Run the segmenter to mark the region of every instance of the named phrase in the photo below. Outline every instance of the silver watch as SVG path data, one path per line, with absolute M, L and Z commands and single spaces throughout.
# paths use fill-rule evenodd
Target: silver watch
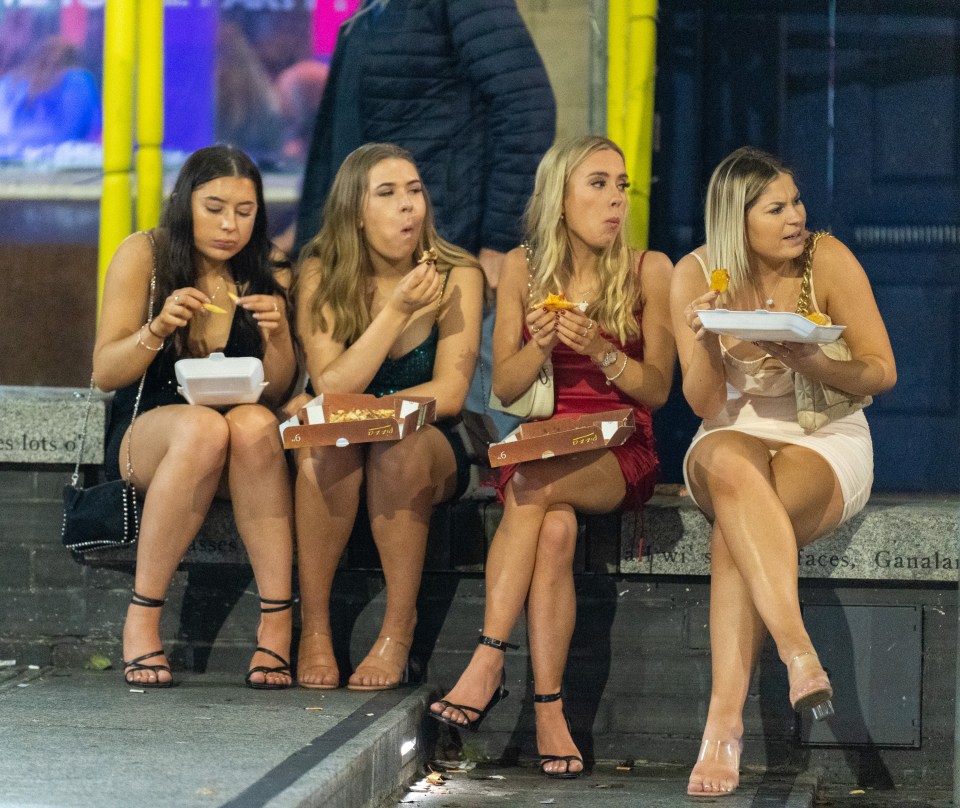
M 601 369 L 604 369 L 614 364 L 617 360 L 619 356 L 619 352 L 617 349 L 613 349 L 608 351 L 599 362 L 595 362 L 595 365 Z

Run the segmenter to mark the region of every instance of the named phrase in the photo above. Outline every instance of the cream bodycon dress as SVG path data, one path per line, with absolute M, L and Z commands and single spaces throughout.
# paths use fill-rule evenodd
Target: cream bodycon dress
M 873 452 L 870 430 L 862 410 L 837 420 L 812 433 L 805 432 L 797 422 L 793 371 L 769 355 L 745 361 L 732 356 L 724 345 L 721 336 L 721 348 L 727 380 L 727 401 L 724 409 L 714 418 L 704 419 L 687 452 L 683 466 L 685 482 L 690 492 L 687 466 L 691 450 L 704 436 L 719 430 L 734 430 L 757 437 L 766 444 L 772 457 L 781 446 L 789 444 L 805 447 L 821 455 L 831 466 L 840 484 L 844 502 L 841 524 L 860 511 L 868 501 L 873 481 Z M 811 309 L 819 312 L 814 292 L 811 287 Z M 691 253 L 701 264 L 709 281 L 709 274 L 703 261 L 697 253 Z

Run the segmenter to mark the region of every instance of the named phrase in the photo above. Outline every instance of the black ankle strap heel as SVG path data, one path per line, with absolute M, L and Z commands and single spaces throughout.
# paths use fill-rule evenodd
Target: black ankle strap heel
M 156 608 L 162 607 L 165 603 L 165 599 L 156 599 L 147 597 L 140 594 L 133 590 L 130 602 L 131 604 L 143 607 Z
M 283 600 L 269 599 L 261 597 L 259 598 L 261 605 L 260 609 L 261 613 L 272 613 L 284 611 L 291 609 L 296 600 L 293 598 Z M 263 604 L 269 604 L 273 606 L 270 608 L 264 608 Z
M 481 634 L 478 639 L 478 645 L 488 646 L 504 652 L 508 649 L 519 650 L 519 645 L 510 643 L 506 641 L 497 639 Z
M 584 769 L 584 763 L 582 757 L 578 755 L 566 755 L 540 754 L 540 764 L 541 772 L 547 777 L 553 779 L 574 779 L 580 776 Z M 534 694 L 534 702 L 539 703 L 552 703 L 562 699 L 562 691 L 549 694 Z M 548 771 L 546 766 L 553 762 L 565 762 L 566 768 L 560 771 Z M 571 770 L 570 766 L 574 762 L 580 763 L 580 768 L 576 770 Z M 564 711 L 563 716 L 570 732 L 570 722 Z
M 158 672 L 163 671 L 172 675 L 170 667 L 164 664 L 151 665 L 145 664 L 146 660 L 165 655 L 162 648 L 160 650 L 141 655 L 130 661 L 121 660 L 124 670 L 124 679 L 127 685 L 137 688 L 168 688 L 174 685 L 172 678 L 163 681 L 159 680 Z M 165 599 L 156 599 L 141 595 L 134 590 L 129 604 L 149 608 L 159 608 L 165 604 Z M 137 681 L 130 678 L 133 673 L 140 670 L 153 672 L 157 678 L 151 681 Z
M 290 688 L 294 683 L 289 661 L 272 650 L 258 645 L 255 651 L 272 657 L 282 664 L 275 666 L 255 666 L 248 671 L 245 680 L 246 686 L 253 689 L 277 690 Z M 261 614 L 282 612 L 291 609 L 296 599 L 292 598 L 279 600 L 260 597 L 260 610 Z M 271 684 L 266 681 L 266 674 L 275 673 L 290 676 L 290 682 Z M 261 673 L 265 674 L 263 682 L 255 682 L 251 678 L 254 673 Z
M 451 708 L 459 712 L 463 716 L 464 722 L 454 720 L 430 709 L 427 714 L 432 718 L 440 722 L 459 729 L 466 729 L 472 732 L 476 732 L 485 717 L 493 707 L 507 697 L 509 693 L 505 686 L 506 682 L 505 671 L 502 671 L 499 685 L 485 707 L 479 708 L 467 705 L 453 703 L 445 699 L 440 699 L 438 703 L 445 709 Z M 481 634 L 476 644 L 490 647 L 505 653 L 507 649 L 519 649 L 518 645 Z M 474 714 L 474 718 L 467 714 Z

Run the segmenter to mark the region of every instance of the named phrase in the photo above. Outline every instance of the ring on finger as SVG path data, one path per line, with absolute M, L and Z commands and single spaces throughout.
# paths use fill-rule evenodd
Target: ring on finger
M 587 336 L 589 329 L 587 328 L 586 327 L 581 335 L 582 338 L 585 338 Z
M 535 326 L 531 329 L 532 334 L 533 333 L 538 333 L 540 330 L 540 328 Z
M 275 300 L 274 305 L 274 311 L 278 313 L 278 311 L 279 311 L 277 302 Z
M 593 327 L 594 323 L 595 322 L 591 319 L 590 319 L 586 327 L 587 331 L 588 331 Z
M 175 304 L 179 304 L 180 300 L 180 296 L 179 295 L 175 295 L 173 299 Z

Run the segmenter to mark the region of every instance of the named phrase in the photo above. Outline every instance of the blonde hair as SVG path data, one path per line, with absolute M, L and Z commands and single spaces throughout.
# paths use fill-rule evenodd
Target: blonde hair
M 546 152 L 537 169 L 533 196 L 528 204 L 525 219 L 527 240 L 531 253 L 531 300 L 540 300 L 551 292 L 560 292 L 567 286 L 573 271 L 572 248 L 568 231 L 563 218 L 563 204 L 571 174 L 589 157 L 600 151 L 611 150 L 624 157 L 623 152 L 617 144 L 605 137 L 588 135 L 564 140 L 554 145 Z M 640 288 L 638 274 L 632 264 L 630 251 L 621 229 L 611 243 L 602 251 L 597 266 L 601 295 L 587 308 L 587 314 L 623 343 L 640 335 L 640 327 L 635 313 L 640 303 Z
M 705 207 L 705 224 L 708 255 L 712 268 L 727 268 L 729 275 L 729 288 L 722 298 L 729 301 L 749 285 L 759 292 L 755 278 L 750 274 L 746 226 L 747 214 L 770 183 L 783 174 L 793 176 L 792 171 L 767 152 L 751 147 L 742 147 L 731 153 L 716 167 L 709 181 Z
M 320 231 L 303 249 L 300 255 L 300 265 L 308 258 L 318 258 L 321 277 L 310 303 L 310 319 L 314 330 L 330 331 L 330 327 L 323 314 L 324 307 L 328 305 L 332 313 L 332 338 L 346 345 L 354 342 L 371 323 L 367 281 L 372 277 L 373 269 L 360 225 L 370 172 L 379 163 L 388 159 L 404 160 L 416 168 L 416 164 L 410 152 L 392 144 L 372 143 L 359 147 L 347 156 L 337 172 L 323 210 L 323 222 Z M 455 266 L 470 266 L 479 269 L 481 265 L 473 256 L 441 238 L 436 231 L 430 199 L 424 185 L 426 211 L 414 259 L 431 246 L 437 251 L 437 270 L 448 271 Z M 294 293 L 303 279 L 301 273 L 294 288 Z

